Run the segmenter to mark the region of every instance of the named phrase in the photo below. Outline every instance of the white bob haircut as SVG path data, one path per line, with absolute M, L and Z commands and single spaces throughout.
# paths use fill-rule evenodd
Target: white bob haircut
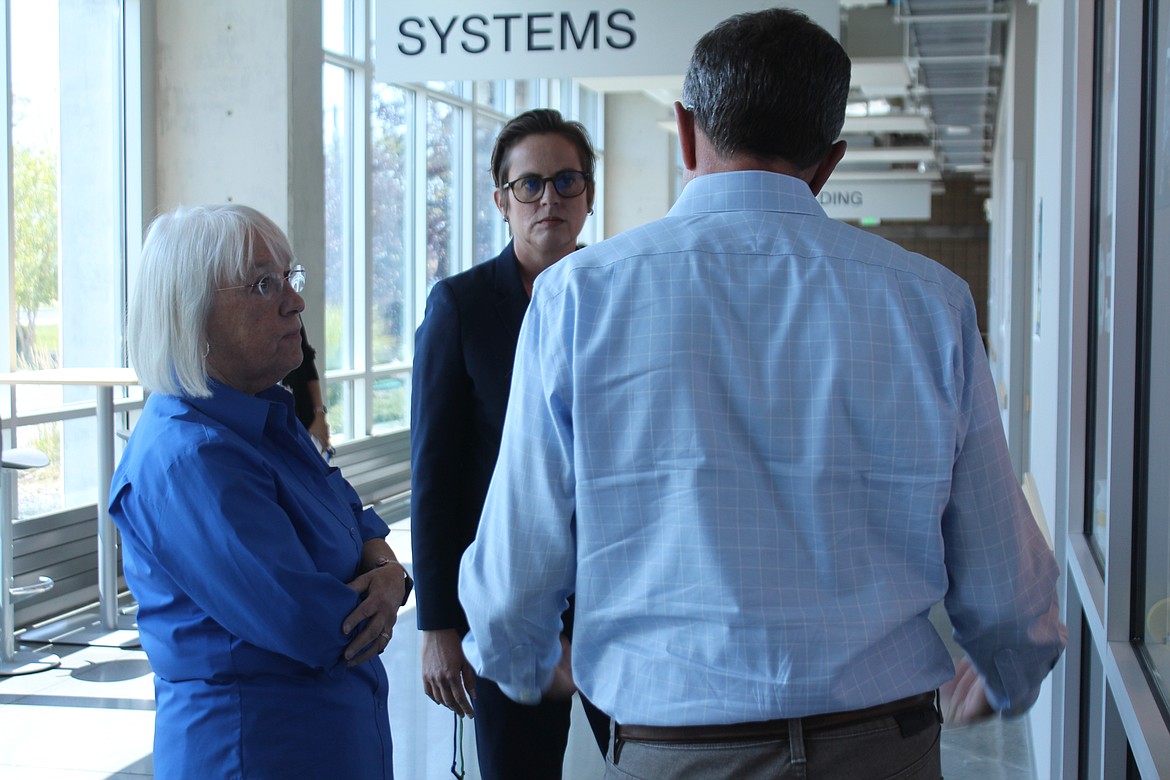
M 149 227 L 143 246 L 140 271 L 128 313 L 128 341 L 130 359 L 141 384 L 150 391 L 176 396 L 211 397 L 207 368 L 206 320 L 217 288 L 249 283 L 255 246 L 262 244 L 276 261 L 291 267 L 295 258 L 287 237 L 273 221 L 253 208 L 241 205 L 229 205 L 180 207 L 155 219 Z

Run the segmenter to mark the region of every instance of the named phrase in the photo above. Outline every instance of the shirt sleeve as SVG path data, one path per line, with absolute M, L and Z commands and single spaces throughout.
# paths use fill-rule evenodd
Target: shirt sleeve
M 365 509 L 361 509 L 360 504 L 356 514 L 357 520 L 361 529 L 361 537 L 363 542 L 375 539 L 385 539 L 389 532 L 389 528 L 373 508 Z
M 487 495 L 476 539 L 463 555 L 458 588 L 471 629 L 463 647 L 475 671 L 497 682 L 504 693 L 520 703 L 536 703 L 550 682 L 560 655 L 561 616 L 573 591 L 576 574 L 575 491 L 571 386 L 568 371 L 571 319 L 559 305 L 551 315 L 540 306 L 539 294 L 534 296 L 520 333 L 500 456 Z
M 459 308 L 448 285 L 437 284 L 428 298 L 426 315 L 417 332 L 412 378 L 411 475 L 412 481 L 411 504 L 412 547 L 417 605 L 418 626 L 422 630 L 463 629 L 464 619 L 457 592 L 459 559 L 475 532 L 476 518 L 469 518 L 463 487 L 467 479 L 470 416 L 474 400 L 463 354 Z
M 361 499 L 351 484 L 339 472 L 338 476 L 344 486 L 344 492 L 347 496 L 349 505 L 353 513 L 360 532 L 360 537 L 363 543 L 373 539 L 386 539 L 389 533 L 389 527 L 373 508 L 364 508 Z
M 332 484 L 340 486 L 340 492 L 353 513 L 360 530 L 361 538 L 363 542 L 378 538 L 385 539 L 388 535 L 390 529 L 373 508 L 365 508 L 359 495 L 356 490 L 344 477 L 336 467 L 330 467 L 330 477 L 335 480 Z
M 281 490 L 272 473 L 242 449 L 212 435 L 209 441 L 176 457 L 171 464 L 123 485 L 112 501 L 111 511 L 119 516 L 121 529 L 148 555 L 152 581 L 170 580 L 174 590 L 234 636 L 263 649 L 289 657 L 316 669 L 329 669 L 340 663 L 349 638 L 341 629 L 342 620 L 358 605 L 359 597 L 337 573 L 355 571 L 361 546 L 342 530 L 337 545 L 318 539 L 318 561 L 312 558 L 294 522 L 277 501 Z M 324 517 L 322 523 L 336 522 L 336 518 Z M 322 537 L 336 532 L 331 529 L 321 531 Z
M 962 364 L 961 421 L 950 498 L 942 522 L 949 587 L 945 602 L 958 643 L 967 653 L 985 681 L 990 702 L 995 709 L 1005 715 L 1021 714 L 1034 703 L 1043 681 L 1065 647 L 1067 631 L 1060 621 L 1056 585 L 1058 573 L 1057 563 L 1028 506 L 1014 472 L 1003 431 L 994 385 L 982 343 L 974 326 L 973 304 L 965 316 Z

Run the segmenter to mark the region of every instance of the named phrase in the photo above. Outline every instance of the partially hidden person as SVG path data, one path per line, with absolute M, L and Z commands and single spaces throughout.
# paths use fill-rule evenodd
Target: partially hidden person
M 300 332 L 302 347 L 302 363 L 280 381 L 293 395 L 295 415 L 308 432 L 316 448 L 327 458 L 331 457 L 332 451 L 327 413 L 328 409 L 324 402 L 319 372 L 315 362 L 316 350 L 309 344 L 303 323 Z

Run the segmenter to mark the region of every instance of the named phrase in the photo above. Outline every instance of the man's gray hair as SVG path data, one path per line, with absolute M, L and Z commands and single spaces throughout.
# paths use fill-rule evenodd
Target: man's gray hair
M 762 159 L 782 158 L 801 170 L 823 159 L 842 130 L 852 65 L 843 48 L 829 33 L 800 13 L 789 9 L 771 9 L 729 17 L 705 35 L 696 44 L 684 82 L 682 104 L 694 114 L 695 124 L 722 156 L 745 155 Z
M 148 390 L 173 396 L 208 397 L 212 394 L 208 383 L 206 321 L 217 288 L 248 283 L 256 244 L 266 247 L 276 261 L 291 265 L 295 258 L 287 238 L 273 221 L 249 206 L 231 205 L 180 207 L 155 219 L 149 227 L 143 246 L 141 264 L 128 315 L 128 341 L 130 360 L 142 385 Z

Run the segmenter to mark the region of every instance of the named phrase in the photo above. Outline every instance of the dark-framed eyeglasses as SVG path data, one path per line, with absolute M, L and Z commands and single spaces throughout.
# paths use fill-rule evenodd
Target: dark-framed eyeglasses
M 273 272 L 267 273 L 252 283 L 218 288 L 219 291 L 249 288 L 267 300 L 280 296 L 284 290 L 286 281 L 298 295 L 304 288 L 306 280 L 306 270 L 303 265 L 297 264 L 284 273 Z
M 583 193 L 590 178 L 585 172 L 576 170 L 565 170 L 557 173 L 552 176 L 544 177 L 537 175 L 526 175 L 505 183 L 498 189 L 511 191 L 516 200 L 522 203 L 531 203 L 537 201 L 543 196 L 547 183 L 552 182 L 555 191 L 563 198 L 575 198 Z

